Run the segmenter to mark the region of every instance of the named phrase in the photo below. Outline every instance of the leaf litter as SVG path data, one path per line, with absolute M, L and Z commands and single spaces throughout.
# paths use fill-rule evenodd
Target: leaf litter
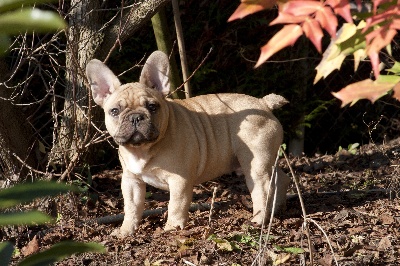
M 166 221 L 166 215 L 145 217 L 137 233 L 122 240 L 110 234 L 120 223 L 96 225 L 84 222 L 108 215 L 115 215 L 123 213 L 123 199 L 119 188 L 121 171 L 117 169 L 102 172 L 93 176 L 93 186 L 97 192 L 87 191 L 98 196 L 69 194 L 36 202 L 24 208 L 40 208 L 57 218 L 57 223 L 45 226 L 4 227 L 0 232 L 2 239 L 13 242 L 20 252 L 16 252 L 12 263 L 15 264 L 22 258 L 38 251 L 47 249 L 56 243 L 65 240 L 102 243 L 108 251 L 104 254 L 93 254 L 87 253 L 73 256 L 64 260 L 56 265 L 251 265 L 256 257 L 260 244 L 260 239 L 265 243 L 265 233 L 260 237 L 261 230 L 248 222 L 251 218 L 251 199 L 247 190 L 243 177 L 232 175 L 223 176 L 218 180 L 205 183 L 196 187 L 193 202 L 211 204 L 214 186 L 218 188 L 214 201 L 219 204 L 212 214 L 209 223 L 209 211 L 195 211 L 191 213 L 187 227 L 183 230 L 165 233 L 162 229 Z M 323 233 L 314 224 L 310 223 L 313 257 L 317 265 L 335 265 L 334 256 L 340 265 L 396 265 L 400 254 L 400 201 L 396 196 L 400 189 L 400 138 L 383 145 L 365 145 L 358 147 L 356 152 L 348 152 L 344 149 L 334 155 L 317 155 L 313 157 L 290 158 L 290 162 L 300 183 L 307 215 L 321 227 L 329 238 L 334 254 L 332 254 Z M 270 235 L 264 257 L 265 265 L 300 265 L 305 262 L 309 263 L 310 250 L 307 244 L 307 237 L 302 229 L 303 221 L 299 200 L 295 195 L 288 198 L 287 209 L 274 218 Z M 168 192 L 158 190 L 148 186 L 146 209 L 166 208 L 168 201 Z M 290 173 L 286 163 L 282 158 L 279 163 L 285 172 Z M 295 194 L 294 185 L 290 189 L 289 193 Z M 46 200 L 53 204 L 45 204 Z

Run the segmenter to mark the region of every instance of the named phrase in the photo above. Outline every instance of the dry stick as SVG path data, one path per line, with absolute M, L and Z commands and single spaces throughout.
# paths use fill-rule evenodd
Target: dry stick
M 194 75 L 200 68 L 204 63 L 207 59 L 211 52 L 212 52 L 213 48 L 211 47 L 209 51 L 203 59 L 198 66 L 192 73 L 188 78 L 188 79 L 183 82 L 183 84 L 182 84 L 177 88 L 173 91 L 168 94 L 167 97 L 171 95 L 182 88 L 182 86 L 184 86 Z
M 296 178 L 293 170 L 290 163 L 288 158 L 284 150 L 283 150 L 281 146 L 280 149 L 285 158 L 289 168 L 295 184 L 301 206 L 302 211 L 303 215 L 304 221 L 303 225 L 306 230 L 307 237 L 308 239 L 308 243 L 310 255 L 310 265 L 313 265 L 313 255 L 311 241 L 309 228 L 307 224 L 307 220 L 305 207 L 301 193 L 300 187 Z
M 49 176 L 49 179 L 54 176 L 61 176 L 61 174 L 57 174 L 48 172 L 43 172 L 36 169 L 35 169 L 29 165 L 14 153 L 11 154 L 20 162 L 20 163 L 31 171 L 37 174 L 43 175 L 45 176 Z
M 108 224 L 122 222 L 124 218 L 124 214 L 117 214 L 119 215 L 114 215 L 106 216 L 95 219 L 89 220 L 84 222 L 80 222 L 79 225 L 90 224 Z M 143 218 L 145 217 L 149 217 L 160 216 L 166 212 L 167 208 L 165 207 L 163 208 L 156 209 L 150 210 L 145 210 L 143 214 Z M 191 204 L 189 210 L 190 212 L 194 212 L 199 210 L 202 211 L 210 210 L 211 209 L 211 205 L 207 203 L 197 203 L 195 204 Z M 222 205 L 227 203 L 229 202 L 214 202 L 213 205 L 213 209 L 220 209 Z
M 180 16 L 178 1 L 176 0 L 172 0 L 173 11 L 175 24 L 176 31 L 178 43 L 178 47 L 180 56 L 182 70 L 183 80 L 185 81 L 184 85 L 185 89 L 186 98 L 190 98 L 191 96 L 190 86 L 188 80 L 189 73 L 188 68 L 186 56 L 184 39 L 183 34 L 181 23 Z
M 329 246 L 331 251 L 336 265 L 338 266 L 338 262 L 337 261 L 334 253 L 333 248 L 329 239 L 327 235 L 321 226 L 314 220 L 310 218 L 307 218 L 307 220 L 308 220 L 316 225 L 319 229 L 324 235 L 327 240 L 327 242 Z
M 277 192 L 277 166 L 279 155 L 279 153 L 278 153 L 274 164 L 270 182 L 269 183 L 268 191 L 267 196 L 267 203 L 265 207 L 262 224 L 260 237 L 259 242 L 259 251 L 254 260 L 253 261 L 252 265 L 256 265 L 254 264 L 258 261 L 258 265 L 262 265 L 262 261 L 264 260 L 264 253 L 263 251 L 265 250 L 268 243 L 269 235 L 270 235 L 270 231 L 272 227 L 272 223 L 274 215 L 275 207 Z M 262 233 L 264 229 L 264 223 L 266 216 L 267 211 L 269 207 L 268 204 L 268 200 L 270 196 L 271 187 L 272 182 L 276 183 L 275 184 L 275 188 L 273 198 L 272 206 L 268 228 L 265 242 L 263 248 L 262 245 Z
M 213 211 L 214 209 L 215 200 L 217 191 L 217 187 L 215 186 L 213 190 L 212 200 L 209 211 L 208 228 L 206 228 L 206 229 L 203 236 L 205 240 L 208 236 L 212 231 L 212 226 L 211 224 Z
M 208 223 L 210 228 L 211 228 L 211 220 L 214 207 L 215 200 L 217 189 L 216 185 L 213 190 L 213 193 L 212 200 L 209 212 L 209 219 Z

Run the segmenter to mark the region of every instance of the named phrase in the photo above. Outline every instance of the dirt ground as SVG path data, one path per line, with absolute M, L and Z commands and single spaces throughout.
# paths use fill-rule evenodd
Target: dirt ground
M 66 259 L 57 265 L 233 265 L 251 265 L 256 262 L 264 262 L 271 265 L 310 265 L 310 254 L 299 197 L 295 195 L 289 197 L 286 211 L 274 218 L 268 239 L 266 229 L 257 228 L 248 223 L 251 217 L 251 199 L 242 177 L 234 175 L 222 177 L 214 182 L 208 182 L 194 188 L 194 203 L 211 203 L 216 187 L 214 210 L 211 216 L 209 210 L 198 210 L 190 213 L 189 223 L 183 231 L 163 232 L 162 228 L 166 221 L 166 214 L 145 217 L 141 226 L 134 236 L 121 239 L 109 235 L 121 222 L 101 224 L 90 223 L 91 219 L 123 213 L 123 207 L 120 186 L 120 170 L 112 170 L 93 176 L 93 188 L 80 195 L 69 194 L 52 199 L 40 199 L 33 205 L 59 218 L 55 225 L 35 227 L 9 227 L 3 229 L 0 236 L 15 243 L 18 248 L 13 264 L 32 253 L 45 249 L 62 240 L 70 240 L 102 243 L 108 251 L 104 254 L 80 254 Z M 370 144 L 358 148 L 354 155 L 345 150 L 335 155 L 321 155 L 313 157 L 291 158 L 290 163 L 300 184 L 308 220 L 314 265 L 336 265 L 335 259 L 339 265 L 400 265 L 400 201 L 395 197 L 400 185 L 400 138 L 383 145 Z M 166 208 L 168 201 L 168 193 L 148 186 L 146 209 Z M 286 173 L 291 173 L 285 160 L 281 159 L 279 163 Z M 297 193 L 293 184 L 290 190 L 291 194 Z

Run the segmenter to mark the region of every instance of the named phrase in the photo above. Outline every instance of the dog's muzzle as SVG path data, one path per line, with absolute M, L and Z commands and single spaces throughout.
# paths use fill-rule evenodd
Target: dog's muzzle
M 156 140 L 159 136 L 159 132 L 151 121 L 149 117 L 144 114 L 138 113 L 132 113 L 125 117 L 122 121 L 119 129 L 113 137 L 115 142 L 119 145 L 132 145 L 137 146 L 146 143 L 152 142 Z

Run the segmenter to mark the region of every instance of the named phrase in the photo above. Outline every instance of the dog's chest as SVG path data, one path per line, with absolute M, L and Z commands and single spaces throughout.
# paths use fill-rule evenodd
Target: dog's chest
M 148 160 L 146 157 L 139 157 L 134 154 L 125 154 L 124 158 L 123 159 L 125 163 L 126 170 L 134 174 L 139 178 L 143 180 L 146 183 L 154 187 L 156 187 L 165 190 L 169 190 L 168 184 L 166 180 L 166 179 L 163 178 L 156 175 L 150 171 L 147 170 L 146 167 Z
M 140 175 L 143 173 L 143 170 L 147 162 L 147 158 L 143 157 L 139 157 L 134 154 L 126 154 L 123 158 L 125 162 L 125 165 L 128 171 L 132 172 L 133 174 Z

